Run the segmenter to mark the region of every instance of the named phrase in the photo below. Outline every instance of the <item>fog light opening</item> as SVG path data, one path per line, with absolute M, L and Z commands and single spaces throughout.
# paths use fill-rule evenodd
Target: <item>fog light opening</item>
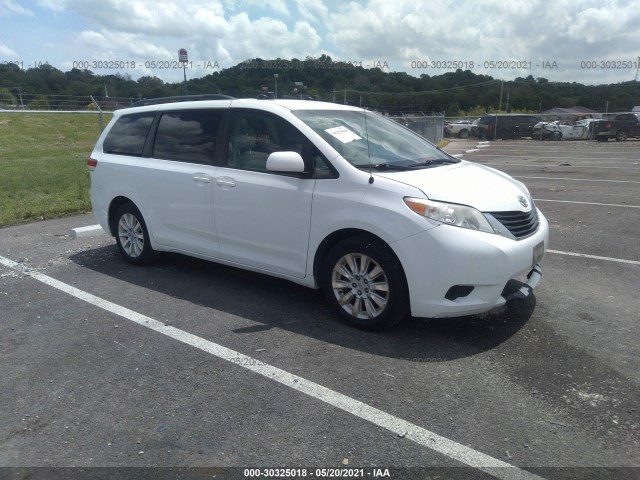
M 473 290 L 475 286 L 463 285 L 454 285 L 449 289 L 445 295 L 446 299 L 451 301 L 455 300 L 459 298 L 468 296 Z

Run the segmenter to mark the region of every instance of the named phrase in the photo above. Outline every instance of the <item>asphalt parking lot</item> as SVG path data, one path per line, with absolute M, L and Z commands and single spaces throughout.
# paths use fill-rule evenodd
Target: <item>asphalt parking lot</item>
M 371 478 L 387 469 L 391 478 L 640 478 L 640 244 L 640 142 L 580 142 L 498 141 L 478 146 L 478 141 L 453 139 L 446 149 L 466 159 L 500 169 L 526 183 L 551 226 L 550 248 L 543 261 L 544 275 L 532 298 L 491 315 L 438 320 L 411 319 L 385 333 L 366 333 L 339 324 L 320 293 L 281 280 L 176 255 L 164 255 L 152 266 L 140 268 L 126 264 L 108 235 L 73 239 L 68 229 L 96 223 L 90 215 L 0 229 L 0 463 L 7 478 L 31 478 L 35 471 L 23 467 L 204 467 L 190 473 L 205 478 L 258 478 L 245 468 L 297 468 L 289 478 L 308 478 L 343 474 Z

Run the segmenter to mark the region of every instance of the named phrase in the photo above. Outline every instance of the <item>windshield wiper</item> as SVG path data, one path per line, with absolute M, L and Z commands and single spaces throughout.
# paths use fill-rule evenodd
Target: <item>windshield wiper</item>
M 459 163 L 459 160 L 447 159 L 430 159 L 420 162 L 416 163 L 405 168 L 410 169 L 422 168 L 437 165 L 448 164 L 452 164 Z
M 379 163 L 375 164 L 368 165 L 370 164 L 354 165 L 358 168 L 363 169 L 367 169 L 372 168 L 370 169 L 388 170 L 405 171 L 412 167 L 410 167 L 399 165 L 387 163 Z

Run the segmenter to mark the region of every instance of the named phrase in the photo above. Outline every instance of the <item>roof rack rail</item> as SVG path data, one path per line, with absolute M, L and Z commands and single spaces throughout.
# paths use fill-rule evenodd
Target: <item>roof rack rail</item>
M 200 94 L 198 95 L 187 95 L 181 96 L 161 97 L 141 100 L 137 101 L 130 105 L 130 107 L 135 107 L 170 103 L 174 103 L 192 101 L 219 100 L 228 100 L 237 99 L 234 97 L 222 94 Z

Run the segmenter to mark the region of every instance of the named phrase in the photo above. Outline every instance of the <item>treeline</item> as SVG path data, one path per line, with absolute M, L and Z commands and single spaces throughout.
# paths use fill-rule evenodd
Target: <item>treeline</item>
M 502 82 L 489 76 L 461 70 L 433 76 L 425 74 L 415 77 L 403 72 L 384 72 L 381 64 L 369 69 L 354 63 L 334 61 L 327 55 L 316 58 L 263 60 L 258 58 L 243 62 L 231 68 L 218 70 L 201 78 L 189 79 L 187 83 L 188 94 L 221 93 L 237 97 L 255 97 L 262 93 L 268 95 L 277 88 L 278 97 L 301 97 L 352 104 L 391 113 L 436 112 L 451 115 L 477 115 L 500 108 L 515 112 L 536 112 L 556 107 L 582 106 L 598 111 L 628 111 L 640 103 L 640 83 L 632 81 L 616 84 L 589 86 L 574 82 L 568 83 L 551 82 L 543 78 L 528 77 Z M 47 64 L 24 70 L 13 64 L 0 64 L 0 108 L 24 104 L 24 96 L 41 107 L 57 108 L 50 96 L 94 96 L 98 98 L 111 97 L 138 99 L 183 94 L 183 82 L 168 83 L 155 76 L 144 76 L 134 81 L 128 74 L 98 75 L 89 70 L 74 69 L 63 72 Z

